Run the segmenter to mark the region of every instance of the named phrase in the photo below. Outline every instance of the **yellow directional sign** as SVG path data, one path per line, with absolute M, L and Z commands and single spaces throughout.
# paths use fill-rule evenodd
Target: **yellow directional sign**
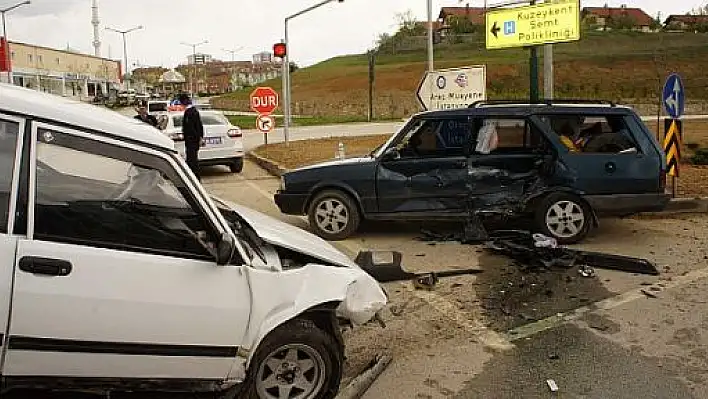
M 550 43 L 574 41 L 580 39 L 580 0 L 559 0 L 538 5 L 494 10 L 486 13 L 486 49 L 494 49 L 529 46 Z
M 663 146 L 667 162 L 667 174 L 672 176 L 679 177 L 679 167 L 681 154 L 682 136 L 682 121 L 675 119 L 665 119 L 665 133 L 663 142 Z

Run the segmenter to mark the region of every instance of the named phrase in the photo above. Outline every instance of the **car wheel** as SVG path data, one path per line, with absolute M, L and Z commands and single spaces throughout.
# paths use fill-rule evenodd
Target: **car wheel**
M 229 163 L 229 168 L 232 173 L 238 173 L 242 172 L 243 168 L 243 159 L 241 158 L 236 158 L 230 165 Z
M 290 398 L 327 399 L 334 398 L 338 390 L 342 374 L 343 354 L 342 349 L 333 336 L 318 328 L 311 320 L 296 319 L 278 328 L 269 334 L 259 346 L 250 365 L 246 381 L 242 385 L 238 397 L 246 399 L 275 399 Z
M 543 199 L 537 208 L 536 213 L 536 224 L 541 233 L 547 236 L 555 238 L 561 244 L 571 244 L 579 242 L 587 236 L 592 222 L 592 213 L 590 207 L 578 197 L 574 195 L 566 193 L 553 193 Z
M 352 198 L 348 195 L 340 191 L 334 190 L 328 190 L 317 195 L 311 203 L 308 213 L 310 226 L 314 229 L 316 234 L 325 239 L 335 241 L 347 238 L 357 230 L 360 222 L 360 215 L 358 207 Z

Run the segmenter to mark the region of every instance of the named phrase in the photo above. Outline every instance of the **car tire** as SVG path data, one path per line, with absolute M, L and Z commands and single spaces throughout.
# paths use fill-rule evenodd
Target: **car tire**
M 343 349 L 337 342 L 336 338 L 316 326 L 314 322 L 304 319 L 295 319 L 272 331 L 259 346 L 251 362 L 246 379 L 241 386 L 237 397 L 244 399 L 276 399 L 280 388 L 301 391 L 303 397 L 321 399 L 332 399 L 336 395 L 341 381 L 343 366 Z M 304 367 L 312 367 L 304 371 Z M 274 366 L 277 370 L 270 370 Z
M 311 227 L 317 235 L 327 240 L 336 241 L 345 239 L 350 236 L 358 229 L 361 219 L 359 209 L 356 203 L 349 195 L 338 190 L 329 190 L 318 193 L 311 202 L 308 212 L 308 219 Z
M 592 223 L 593 214 L 591 209 L 588 204 L 575 195 L 568 193 L 557 192 L 547 196 L 538 204 L 535 214 L 535 223 L 539 231 L 546 236 L 556 239 L 559 244 L 572 244 L 580 242 L 586 237 L 590 230 Z
M 238 158 L 233 161 L 233 162 L 229 164 L 229 168 L 232 173 L 241 173 L 243 169 L 244 164 L 242 158 Z

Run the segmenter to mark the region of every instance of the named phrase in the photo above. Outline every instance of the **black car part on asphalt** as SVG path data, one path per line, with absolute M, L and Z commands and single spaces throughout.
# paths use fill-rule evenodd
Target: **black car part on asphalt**
M 354 262 L 358 265 L 380 283 L 399 281 L 412 281 L 416 287 L 430 289 L 434 287 L 438 282 L 440 278 L 464 275 L 478 274 L 484 271 L 480 269 L 456 269 L 450 270 L 419 273 L 412 273 L 404 270 L 402 264 L 402 253 L 395 251 L 385 252 L 360 251 Z M 380 261 L 375 260 L 375 256 L 386 256 L 387 259 Z
M 558 246 L 554 243 L 548 244 L 539 243 L 539 239 L 535 238 L 533 234 L 526 231 L 506 230 L 493 232 L 493 238 L 484 246 L 488 251 L 510 257 L 522 265 L 530 269 L 571 268 L 577 266 L 582 268 L 589 267 L 621 271 L 640 274 L 659 275 L 656 265 L 650 261 L 645 259 L 605 253 L 576 250 Z

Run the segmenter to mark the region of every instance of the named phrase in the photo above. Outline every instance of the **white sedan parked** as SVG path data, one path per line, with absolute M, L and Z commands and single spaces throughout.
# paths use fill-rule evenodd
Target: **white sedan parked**
M 233 173 L 242 172 L 244 152 L 242 133 L 239 127 L 232 125 L 222 112 L 213 110 L 201 110 L 200 113 L 205 132 L 205 145 L 199 152 L 200 165 L 227 165 Z M 170 112 L 168 118 L 166 126 L 163 132 L 175 142 L 175 147 L 183 158 L 185 155 L 184 138 L 182 134 L 182 126 L 183 112 Z

